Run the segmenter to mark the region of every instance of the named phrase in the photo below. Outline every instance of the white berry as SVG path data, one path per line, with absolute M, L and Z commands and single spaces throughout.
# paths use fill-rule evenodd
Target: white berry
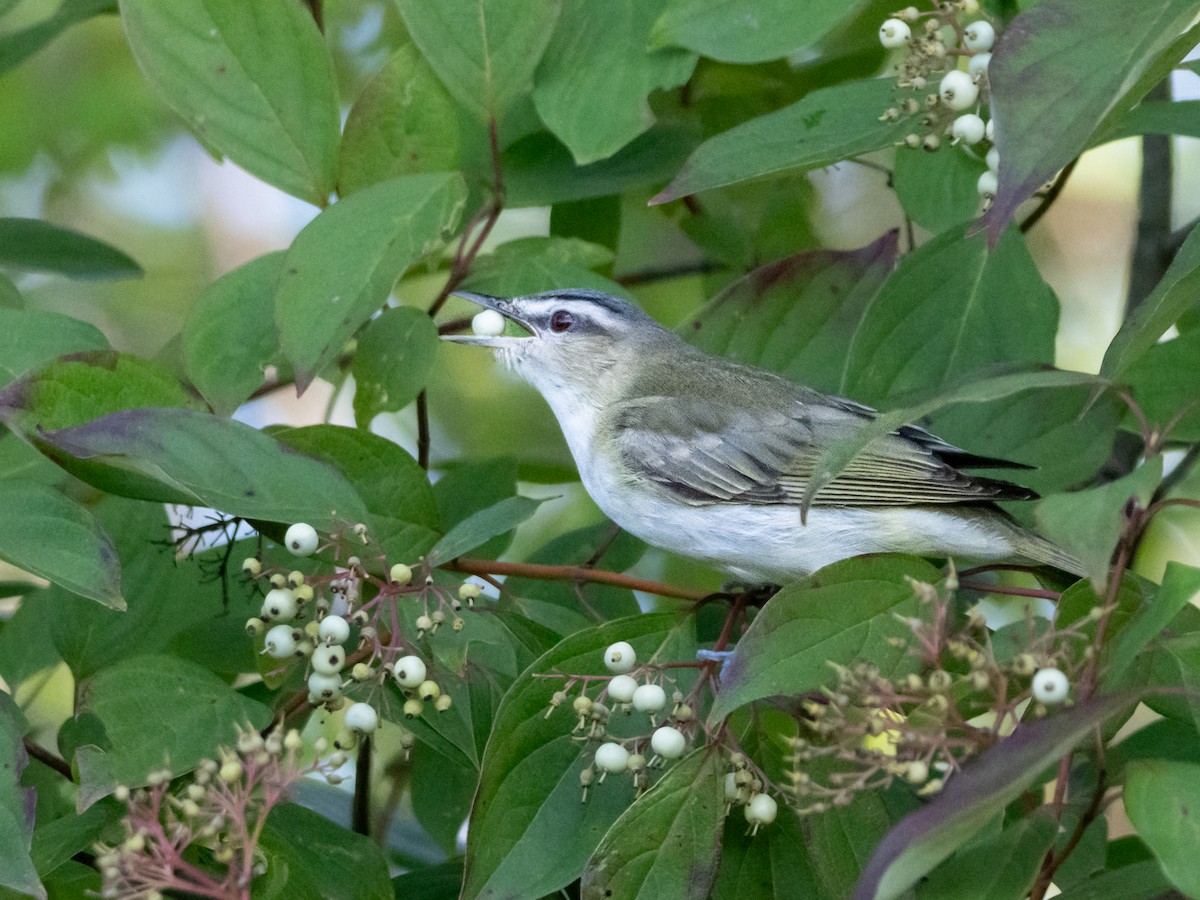
M 595 764 L 597 768 L 604 772 L 617 774 L 626 770 L 630 753 L 621 745 L 614 742 L 607 742 L 600 745 L 595 752 Z
M 880 42 L 884 48 L 895 49 L 905 46 L 911 37 L 911 30 L 907 23 L 897 18 L 890 18 L 883 23 L 879 31 Z
M 397 659 L 393 665 L 393 673 L 398 683 L 405 688 L 416 688 L 426 680 L 427 669 L 423 660 L 419 656 L 409 655 Z
M 505 319 L 498 311 L 490 309 L 485 309 L 472 318 L 472 332 L 478 336 L 498 336 L 503 333 L 505 325 Z
M 977 183 L 977 190 L 980 196 L 986 198 L 994 198 L 998 187 L 998 182 L 997 175 L 989 169 L 981 174 Z
M 989 170 L 993 172 L 998 172 L 999 156 L 998 148 L 992 147 L 987 153 L 985 159 Z
M 969 145 L 975 144 L 983 140 L 986 128 L 984 120 L 979 116 L 973 113 L 969 113 L 957 117 L 953 122 L 951 130 L 953 137 Z
M 329 675 L 334 675 L 340 672 L 344 665 L 346 660 L 344 648 L 340 645 L 322 645 L 315 648 L 311 657 L 312 668 L 316 672 Z
M 638 687 L 634 693 L 632 700 L 634 708 L 641 712 L 656 713 L 662 710 L 666 702 L 666 694 L 661 686 L 654 684 L 645 684 Z
M 995 142 L 995 137 L 994 120 L 990 119 L 986 122 L 985 136 L 988 141 Z
M 604 656 L 605 666 L 612 672 L 619 674 L 626 674 L 636 666 L 636 655 L 634 650 L 628 642 L 620 641 L 609 646 L 606 650 Z
M 682 755 L 686 747 L 686 739 L 680 731 L 671 726 L 663 726 L 656 729 L 651 738 L 651 749 L 664 759 L 675 759 Z
M 607 696 L 613 701 L 619 703 L 628 703 L 633 699 L 638 688 L 637 680 L 628 675 L 617 675 L 608 683 Z
M 267 593 L 261 608 L 260 615 L 264 620 L 290 620 L 295 616 L 297 608 L 295 596 L 292 590 L 287 588 L 275 588 Z
M 748 823 L 754 826 L 771 824 L 775 821 L 777 814 L 777 802 L 767 794 L 759 793 L 753 795 L 746 804 L 745 811 L 745 817 Z
M 337 675 L 314 672 L 308 677 L 307 686 L 310 694 L 322 701 L 334 699 L 341 695 L 341 679 Z
M 350 625 L 343 617 L 335 615 L 328 615 L 320 621 L 318 635 L 321 641 L 328 644 L 343 644 L 348 640 L 350 633 Z
M 995 39 L 995 32 L 993 26 L 988 21 L 978 21 L 970 24 L 964 31 L 963 40 L 968 49 L 975 52 L 986 52 L 991 50 Z
M 972 106 L 978 98 L 979 89 L 969 74 L 959 70 L 953 70 L 945 75 L 940 83 L 939 92 L 942 101 L 952 110 L 964 110 Z
M 366 734 L 371 734 L 376 730 L 378 723 L 378 715 L 374 707 L 367 703 L 357 702 L 348 707 L 344 715 L 344 726 L 351 731 Z
M 295 556 L 308 556 L 315 552 L 319 544 L 319 537 L 315 529 L 307 523 L 296 523 L 287 530 L 285 537 L 285 545 Z
M 972 78 L 977 81 L 986 76 L 991 58 L 991 53 L 979 53 L 969 58 L 967 71 Z
M 1032 692 L 1035 700 L 1047 705 L 1055 705 L 1061 703 L 1067 698 L 1069 691 L 1069 682 L 1066 675 L 1059 669 L 1052 667 L 1038 669 L 1032 680 Z
M 280 659 L 292 656 L 296 649 L 296 643 L 291 625 L 277 625 L 267 631 L 264 642 L 264 652 L 273 658 Z

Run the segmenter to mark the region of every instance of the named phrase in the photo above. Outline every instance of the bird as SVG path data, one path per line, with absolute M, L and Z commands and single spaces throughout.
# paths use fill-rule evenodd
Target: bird
M 565 289 L 507 298 L 457 290 L 456 294 L 485 308 L 474 320 L 475 333 L 443 335 L 447 341 L 491 348 L 500 360 L 541 394 L 556 417 L 585 488 L 604 514 L 620 527 L 653 546 L 702 561 L 747 583 L 781 585 L 801 579 L 829 564 L 860 554 L 893 552 L 982 563 L 1044 564 L 1080 576 L 1083 566 L 1073 556 L 1017 522 L 995 502 L 1037 499 L 1036 492 L 1006 481 L 967 474 L 963 468 L 1031 468 L 1020 464 L 970 453 L 917 426 L 908 424 L 870 442 L 803 510 L 806 486 L 822 450 L 877 417 L 875 408 L 818 391 L 766 370 L 706 353 L 692 346 L 628 300 L 594 290 Z

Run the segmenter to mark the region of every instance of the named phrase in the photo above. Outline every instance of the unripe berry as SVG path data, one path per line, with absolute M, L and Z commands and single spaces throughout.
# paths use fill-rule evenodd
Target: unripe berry
M 297 606 L 294 594 L 289 588 L 277 588 L 268 592 L 265 598 L 260 613 L 262 618 L 266 620 L 291 620 L 295 615 Z
M 994 198 L 998 185 L 998 180 L 996 174 L 990 170 L 981 174 L 977 183 L 977 190 L 980 196 L 986 199 Z
M 436 700 L 441 694 L 440 686 L 434 680 L 425 680 L 419 686 L 417 692 L 421 699 L 428 702 Z
M 882 46 L 889 49 L 895 49 L 905 46 L 911 38 L 911 28 L 903 21 L 896 18 L 889 18 L 880 26 L 879 36 Z
M 344 666 L 346 659 L 344 647 L 340 645 L 328 645 L 322 644 L 315 648 L 311 657 L 311 664 L 314 671 L 325 675 L 336 675 Z
M 264 653 L 276 659 L 283 659 L 291 656 L 296 652 L 297 642 L 294 636 L 293 629 L 290 625 L 281 624 L 273 627 L 267 632 L 264 642 Z
M 340 616 L 332 615 L 327 615 L 319 624 L 318 638 L 328 644 L 344 644 L 350 636 L 350 627 L 347 621 Z
M 241 763 L 235 759 L 231 759 L 222 764 L 218 772 L 218 777 L 223 781 L 227 783 L 235 782 L 241 778 L 243 771 Z
M 365 681 L 371 678 L 373 674 L 371 666 L 363 662 L 359 662 L 354 665 L 351 671 L 351 677 L 357 681 Z
M 461 584 L 457 593 L 460 600 L 471 603 L 480 596 L 482 592 L 480 586 L 470 582 Z
M 927 780 L 929 775 L 928 766 L 925 762 L 917 760 L 909 763 L 905 771 L 905 778 L 913 784 L 922 784 Z
M 444 712 L 450 709 L 452 705 L 452 699 L 450 694 L 442 694 L 435 700 L 435 708 L 439 713 Z
M 635 690 L 632 700 L 634 708 L 641 712 L 645 712 L 653 714 L 660 712 L 666 705 L 666 694 L 661 686 L 654 684 L 645 684 L 640 686 Z
M 335 674 L 328 674 L 314 671 L 307 680 L 307 685 L 309 692 L 323 702 L 335 699 L 341 695 L 341 678 Z
M 245 629 L 248 635 L 252 637 L 257 637 L 263 634 L 266 630 L 264 621 L 261 618 L 255 617 L 248 619 L 245 625 Z
M 636 666 L 636 654 L 632 646 L 628 642 L 620 641 L 609 646 L 606 650 L 604 656 L 605 666 L 612 672 L 619 674 L 626 674 Z
M 986 77 L 991 58 L 991 53 L 979 53 L 969 58 L 967 70 L 972 79 L 978 82 Z
M 1060 670 L 1054 667 L 1047 667 L 1038 670 L 1033 677 L 1031 686 L 1034 699 L 1046 705 L 1056 705 L 1066 700 L 1069 693 L 1069 682 L 1066 675 Z
M 995 140 L 994 120 L 990 119 L 986 122 L 985 136 L 988 141 L 994 142 Z
M 598 747 L 595 753 L 594 765 L 604 773 L 620 773 L 626 770 L 630 754 L 623 745 L 613 742 L 605 742 Z
M 973 145 L 983 140 L 986 128 L 984 120 L 979 116 L 973 113 L 969 113 L 960 116 L 955 119 L 952 125 L 951 131 L 954 138 L 968 145 Z
M 378 723 L 378 715 L 374 707 L 367 703 L 358 702 L 351 705 L 345 712 L 343 721 L 345 726 L 352 731 L 364 734 L 371 734 L 376 730 Z
M 246 574 L 253 577 L 261 573 L 262 567 L 261 561 L 254 557 L 249 557 L 244 560 L 242 564 L 242 571 Z
M 393 673 L 398 683 L 405 688 L 416 688 L 425 681 L 427 670 L 426 666 L 422 659 L 417 656 L 409 655 L 397 659 L 393 665 Z
M 424 703 L 419 699 L 415 698 L 411 698 L 405 702 L 403 709 L 403 714 L 408 719 L 412 719 L 421 716 L 424 710 Z
M 305 583 L 305 575 L 298 570 L 294 570 L 287 575 L 286 582 L 288 586 L 294 589 Z
M 417 619 L 415 624 L 419 632 L 424 632 L 431 631 L 433 627 L 433 620 L 427 615 L 420 615 Z
M 287 581 L 285 576 L 281 573 L 274 573 L 269 578 L 269 583 L 274 588 L 282 588 L 287 587 Z
M 285 537 L 285 545 L 295 556 L 308 556 L 315 552 L 319 544 L 319 537 L 315 529 L 306 523 L 296 523 L 287 530 Z
M 999 155 L 998 148 L 992 147 L 987 153 L 985 159 L 989 170 L 993 172 L 998 172 Z
M 396 584 L 401 585 L 407 585 L 412 579 L 413 574 L 410 567 L 402 563 L 397 563 L 391 567 L 389 575 L 391 581 Z
M 616 703 L 627 703 L 632 700 L 638 688 L 638 683 L 633 677 L 626 675 L 617 675 L 608 683 L 607 696 Z
M 656 729 L 651 738 L 651 747 L 652 751 L 665 759 L 673 759 L 681 757 L 686 747 L 686 740 L 683 734 L 672 726 L 663 726 Z
M 959 70 L 953 70 L 944 76 L 939 87 L 939 94 L 941 101 L 951 109 L 958 111 L 968 109 L 976 102 L 979 92 L 979 88 L 968 74 Z
M 995 38 L 995 32 L 993 27 L 989 22 L 982 20 L 969 24 L 963 34 L 963 42 L 968 49 L 976 53 L 991 51 Z

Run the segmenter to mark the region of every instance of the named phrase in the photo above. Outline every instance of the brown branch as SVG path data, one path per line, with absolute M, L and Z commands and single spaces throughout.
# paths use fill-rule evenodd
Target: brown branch
M 641 591 L 659 596 L 695 601 L 700 601 L 712 596 L 711 592 L 689 589 L 638 578 L 619 573 L 579 566 L 503 562 L 459 557 L 443 567 L 449 569 L 479 576 L 500 575 L 535 579 L 599 583 Z
M 74 782 L 74 775 L 69 764 L 60 757 L 52 753 L 27 737 L 22 740 L 24 748 L 30 757 L 37 760 L 61 775 L 68 780 Z
M 355 768 L 355 782 L 352 803 L 352 830 L 358 834 L 370 837 L 370 797 L 372 758 L 372 737 L 364 734 L 359 740 Z
M 424 470 L 428 470 L 431 444 L 427 395 L 423 389 L 416 398 L 416 410 L 418 431 L 417 442 L 417 460 L 420 467 Z
M 985 593 L 1047 599 L 1055 602 L 1062 598 L 1059 592 L 1044 589 L 1024 588 L 1012 586 L 988 584 L 959 579 L 959 588 Z
M 1076 157 L 1063 168 L 1042 198 L 1038 206 L 1022 222 L 1019 228 L 1021 233 L 1028 233 L 1049 210 L 1061 193 L 1078 162 L 1080 158 Z

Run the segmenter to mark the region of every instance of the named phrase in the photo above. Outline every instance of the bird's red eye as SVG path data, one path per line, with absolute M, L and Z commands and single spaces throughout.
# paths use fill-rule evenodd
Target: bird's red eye
M 555 310 L 550 317 L 550 327 L 553 332 L 560 333 L 570 330 L 575 323 L 575 317 L 569 312 L 565 310 Z

